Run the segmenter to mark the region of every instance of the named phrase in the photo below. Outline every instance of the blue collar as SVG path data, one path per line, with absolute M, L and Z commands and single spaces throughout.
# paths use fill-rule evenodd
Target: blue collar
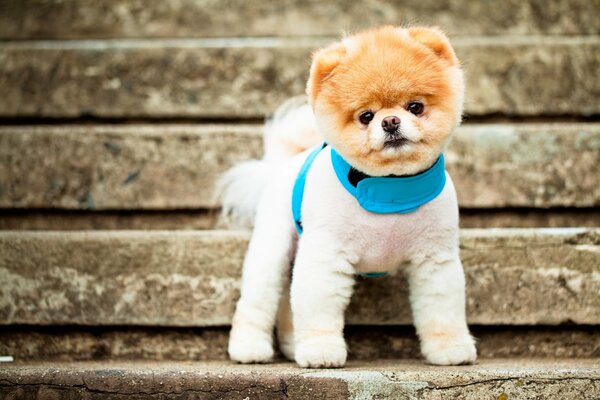
M 399 176 L 371 177 L 363 174 L 351 167 L 332 147 L 331 154 L 332 165 L 338 179 L 343 186 L 358 202 L 365 210 L 375 213 L 387 214 L 392 213 L 409 213 L 438 196 L 444 188 L 446 180 L 444 157 L 442 153 L 432 167 L 416 175 L 410 176 Z M 292 211 L 297 233 L 302 234 L 301 211 L 306 177 L 311 166 L 318 155 L 328 144 L 323 144 L 314 148 L 309 154 L 297 175 L 292 194 Z
M 446 179 L 443 153 L 432 167 L 416 175 L 410 176 L 402 176 L 370 177 L 353 168 L 331 147 L 331 158 L 333 168 L 340 182 L 351 195 L 356 198 L 362 208 L 370 212 L 383 214 L 396 213 L 409 213 L 438 196 L 444 188 Z M 293 187 L 292 198 L 292 212 L 296 228 L 299 234 L 302 234 L 301 211 L 306 177 L 311 166 L 318 155 L 327 145 L 325 143 L 316 147 L 310 152 L 298 173 Z M 387 276 L 386 272 L 375 272 L 371 273 L 359 273 L 358 275 L 369 278 Z
M 414 211 L 424 204 L 432 200 L 441 193 L 445 185 L 446 179 L 444 158 L 443 153 L 430 168 L 416 175 L 408 176 L 396 176 L 374 177 L 365 175 L 351 167 L 338 152 L 331 148 L 331 158 L 333 167 L 338 179 L 345 189 L 356 199 L 362 208 L 370 212 L 382 214 L 399 213 L 409 213 Z

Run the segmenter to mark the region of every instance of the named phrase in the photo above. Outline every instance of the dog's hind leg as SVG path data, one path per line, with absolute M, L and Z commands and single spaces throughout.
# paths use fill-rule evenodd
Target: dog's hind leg
M 267 362 L 271 360 L 274 354 L 273 345 L 273 329 L 282 291 L 287 279 L 292 255 L 295 232 L 290 204 L 291 189 L 275 180 L 274 184 L 269 184 L 258 206 L 253 234 L 248 249 L 243 268 L 241 295 L 233 318 L 228 351 L 233 360 L 244 363 Z

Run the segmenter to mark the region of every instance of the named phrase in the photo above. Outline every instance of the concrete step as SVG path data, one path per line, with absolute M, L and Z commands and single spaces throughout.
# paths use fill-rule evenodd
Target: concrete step
M 216 229 L 219 214 L 217 210 L 205 210 L 201 209 L 187 210 L 87 210 L 41 209 L 0 209 L 0 230 L 165 230 Z M 570 211 L 557 213 L 542 211 L 538 212 L 533 218 L 525 216 L 525 222 L 535 227 L 554 226 L 569 227 L 600 226 L 600 209 L 591 216 L 577 211 Z M 523 215 L 496 218 L 497 223 L 523 222 Z M 478 219 L 478 216 L 471 216 L 470 220 Z
M 0 299 L 0 320 L 2 324 L 65 325 L 221 326 L 229 324 L 238 294 L 240 269 L 249 236 L 248 232 L 224 231 L 117 231 L 49 232 L 3 231 L 0 235 L 0 277 L 4 287 Z M 469 323 L 485 325 L 552 325 L 566 323 L 589 325 L 600 324 L 600 229 L 487 229 L 483 230 L 463 230 L 461 234 L 461 253 L 467 280 L 467 310 Z M 350 325 L 405 325 L 411 322 L 407 300 L 407 287 L 401 275 L 378 279 L 359 279 L 347 316 Z
M 66 361 L 105 360 L 172 360 L 185 361 L 228 360 L 227 345 L 230 327 L 182 328 L 139 327 L 81 327 L 67 326 L 53 327 L 19 326 L 15 327 L 5 326 L 0 331 L 0 355 L 10 355 L 19 361 L 61 360 Z M 499 358 L 579 358 L 600 357 L 600 326 L 491 326 L 471 325 L 471 332 L 477 340 L 478 356 L 482 359 Z M 344 335 L 349 347 L 349 360 L 419 359 L 421 355 L 416 333 L 411 326 L 360 326 L 352 325 L 345 328 Z M 277 360 L 283 360 L 283 356 L 279 355 Z
M 105 210 L 141 210 L 200 209 L 217 207 L 211 191 L 218 176 L 236 162 L 262 156 L 261 125 L 163 125 L 136 124 L 130 125 L 0 126 L 0 208 L 11 209 L 42 208 Z M 527 208 L 591 208 L 600 206 L 600 175 L 592 173 L 600 162 L 600 123 L 525 123 L 521 124 L 465 124 L 459 129 L 446 155 L 449 170 L 456 184 L 461 207 L 470 209 Z M 600 223 L 596 212 L 596 226 Z
M 25 117 L 72 118 L 89 116 L 119 118 L 169 117 L 216 118 L 261 117 L 272 110 L 284 99 L 304 92 L 310 54 L 317 47 L 330 43 L 331 39 L 309 38 L 219 38 L 215 39 L 176 39 L 144 40 L 140 39 L 69 41 L 26 41 L 4 42 L 0 43 L 0 117 L 21 118 Z M 588 79 L 597 73 L 600 50 L 600 36 L 570 36 L 566 37 L 534 36 L 502 37 L 464 37 L 454 39 L 455 47 L 467 70 L 467 113 L 473 115 L 507 114 L 524 116 L 547 115 L 587 116 L 600 114 L 600 102 L 596 101 L 600 80 Z
M 266 399 L 413 399 L 538 399 L 591 400 L 600 397 L 600 368 L 597 359 L 559 360 L 495 359 L 481 362 L 472 366 L 444 367 L 429 366 L 413 361 L 383 361 L 350 363 L 345 369 L 319 370 L 299 369 L 290 363 L 267 365 L 237 365 L 221 362 L 157 363 L 139 362 L 123 363 L 38 363 L 10 365 L 0 369 L 0 398 L 93 399 Z
M 0 3 L 0 39 L 17 39 L 46 38 L 61 39 L 138 37 L 168 37 L 304 35 L 332 35 L 383 24 L 417 23 L 439 25 L 452 34 L 467 35 L 524 34 L 596 34 L 600 29 L 600 24 L 595 16 L 600 12 L 597 2 L 583 0 L 555 1 L 543 4 L 536 0 L 519 1 L 513 0 L 495 4 L 487 2 L 456 0 L 446 1 L 442 4 L 434 0 L 421 1 L 417 5 L 391 0 L 362 2 L 330 1 L 325 4 L 314 0 L 301 2 L 290 0 L 275 2 L 264 0 L 231 4 L 216 1 L 160 0 L 147 0 L 142 4 L 129 0 L 106 0 L 102 2 L 70 1 L 20 0 Z
M 84 230 L 183 230 L 198 229 L 202 230 L 224 228 L 224 224 L 218 221 L 218 210 L 208 209 L 158 210 L 101 210 L 21 209 L 0 209 L 0 230 L 59 230 L 63 231 Z M 600 208 L 559 208 L 545 209 L 541 208 L 475 209 L 462 208 L 460 212 L 460 228 L 535 228 L 600 227 Z

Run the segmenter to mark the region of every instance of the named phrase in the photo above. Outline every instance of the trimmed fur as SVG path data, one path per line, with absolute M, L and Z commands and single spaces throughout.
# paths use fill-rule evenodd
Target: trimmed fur
M 343 335 L 344 311 L 350 300 L 356 273 L 374 272 L 403 273 L 408 277 L 413 318 L 423 354 L 428 363 L 446 365 L 474 362 L 476 351 L 466 323 L 464 276 L 458 249 L 458 207 L 453 184 L 449 175 L 444 189 L 438 197 L 409 214 L 375 214 L 365 211 L 340 184 L 331 166 L 330 153 L 327 148 L 318 155 L 307 176 L 302 213 L 304 231 L 301 237 L 296 233 L 291 212 L 291 194 L 296 175 L 307 155 L 305 149 L 325 139 L 355 168 L 374 176 L 414 174 L 427 169 L 440 155 L 461 119 L 464 87 L 461 68 L 449 42 L 439 29 L 383 27 L 354 35 L 315 53 L 307 86 L 310 107 L 296 100 L 281 107 L 265 130 L 265 157 L 225 176 L 226 213 L 255 214 L 254 229 L 244 263 L 241 293 L 233 319 L 228 351 L 232 359 L 242 363 L 267 362 L 273 358 L 273 329 L 276 325 L 281 352 L 304 367 L 340 367 L 346 363 L 347 351 Z M 386 116 L 397 116 L 401 121 L 398 133 L 404 140 L 402 146 L 389 146 L 381 123 Z M 261 174 L 261 197 L 245 187 L 254 185 L 251 174 Z M 415 115 L 406 110 L 414 100 L 424 104 L 423 114 Z M 358 117 L 366 111 L 374 113 L 374 119 L 366 125 Z M 292 263 L 293 267 L 291 283 L 289 277 Z
M 285 101 L 266 122 L 263 134 L 264 157 L 260 160 L 252 160 L 240 163 L 229 170 L 219 179 L 216 189 L 216 196 L 222 205 L 219 225 L 229 227 L 252 228 L 257 206 L 269 180 L 280 165 L 294 156 L 315 145 L 323 140 L 317 131 L 314 116 L 305 96 L 298 96 Z

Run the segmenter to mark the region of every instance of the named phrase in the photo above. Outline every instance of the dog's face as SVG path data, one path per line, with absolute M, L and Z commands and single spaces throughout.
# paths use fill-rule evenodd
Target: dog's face
M 459 63 L 447 38 L 436 28 L 418 28 L 402 29 L 388 26 L 354 35 L 315 53 L 307 88 L 308 95 L 322 135 L 351 165 L 365 173 L 374 176 L 415 174 L 431 166 L 443 150 L 452 132 L 460 123 L 463 104 L 464 82 Z

